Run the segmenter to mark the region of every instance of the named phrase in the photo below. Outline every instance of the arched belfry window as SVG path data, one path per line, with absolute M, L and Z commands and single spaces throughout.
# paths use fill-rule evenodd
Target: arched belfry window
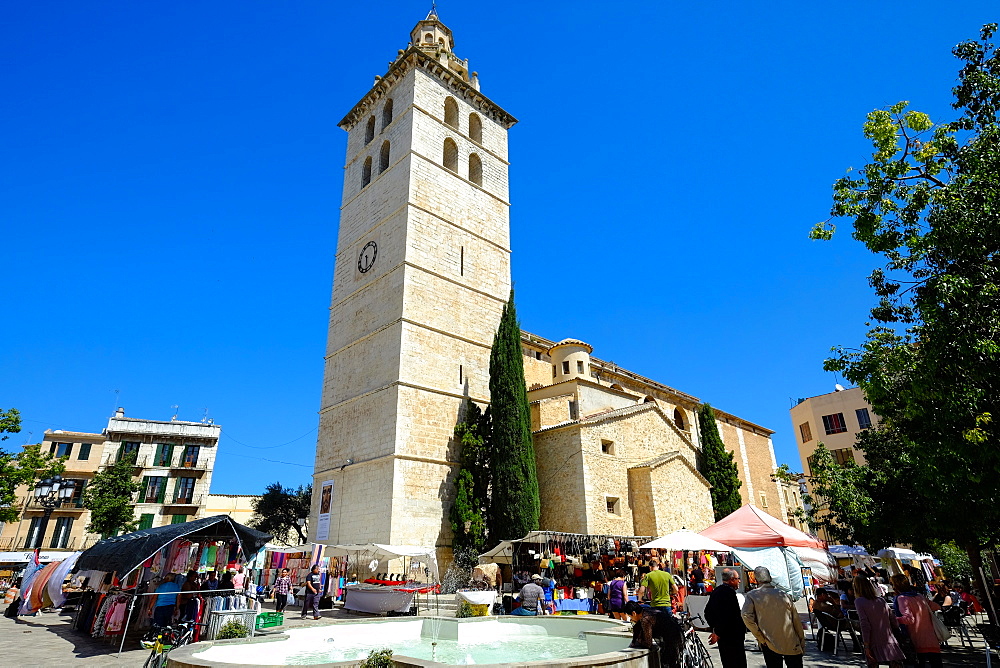
M 686 428 L 683 413 L 677 408 L 674 409 L 673 416 L 674 422 L 678 429 L 682 430 L 686 430 Z
M 469 137 L 477 143 L 482 144 L 482 121 L 478 114 L 474 113 L 470 113 L 469 118 Z
M 367 186 L 371 181 L 372 175 L 372 160 L 371 156 L 368 156 L 365 161 L 363 166 L 362 177 L 362 182 L 361 187 L 363 188 Z
M 459 129 L 459 115 L 458 106 L 456 100 L 451 97 L 447 97 L 444 104 L 444 119 L 446 124 L 456 129 Z
M 456 142 L 450 138 L 446 138 L 444 142 L 443 153 L 443 165 L 448 169 L 457 173 L 458 169 L 458 150 Z
M 424 41 L 427 43 L 433 43 L 434 39 L 433 34 L 431 33 L 426 33 L 424 36 Z
M 383 130 L 392 122 L 393 118 L 393 100 L 389 98 L 386 102 L 383 108 L 382 117 L 382 126 Z
M 381 146 L 379 168 L 379 173 L 384 172 L 389 167 L 390 155 L 390 142 L 385 140 Z
M 474 153 L 472 153 L 469 158 L 469 180 L 482 187 L 483 179 L 482 162 L 478 155 Z
M 373 115 L 368 119 L 366 127 L 365 138 L 365 143 L 366 145 L 371 142 L 374 138 L 375 132 L 375 116 Z

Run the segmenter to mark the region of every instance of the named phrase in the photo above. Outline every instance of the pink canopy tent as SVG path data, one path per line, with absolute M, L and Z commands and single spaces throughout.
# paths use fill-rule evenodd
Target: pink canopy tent
M 747 504 L 699 533 L 699 534 L 733 547 L 751 548 L 756 547 L 804 547 L 825 550 L 826 546 L 824 542 L 782 522 L 751 504 Z

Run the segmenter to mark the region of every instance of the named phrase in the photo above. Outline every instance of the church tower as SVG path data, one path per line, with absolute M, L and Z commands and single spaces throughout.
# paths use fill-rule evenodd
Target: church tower
M 453 435 L 465 397 L 488 402 L 488 362 L 491 343 L 511 286 L 510 267 L 507 131 L 517 120 L 479 92 L 478 76 L 455 54 L 453 34 L 433 11 L 412 30 L 409 45 L 338 125 L 349 133 L 315 466 L 311 538 L 326 544 L 371 542 L 451 547 L 448 513 L 459 454 Z

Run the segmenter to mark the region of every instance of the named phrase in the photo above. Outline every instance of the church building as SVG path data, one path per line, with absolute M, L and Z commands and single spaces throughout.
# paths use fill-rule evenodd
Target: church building
M 453 33 L 433 11 L 411 31 L 410 42 L 338 125 L 349 133 L 314 476 L 314 502 L 309 539 L 328 544 L 372 542 L 436 547 L 446 559 L 452 542 L 448 518 L 460 453 L 452 435 L 466 397 L 482 404 L 489 403 L 489 350 L 511 287 L 507 136 L 516 119 L 481 92 L 478 77 L 455 53 Z M 523 332 L 522 339 L 541 490 L 543 530 L 654 536 L 683 527 L 700 530 L 712 522 L 708 482 L 698 472 L 697 399 L 590 356 L 590 345 L 572 339 L 557 343 Z M 771 476 L 775 465 L 769 430 L 719 411 L 720 429 L 740 468 L 746 499 L 766 506 L 769 497 L 776 501 L 767 511 L 785 520 Z

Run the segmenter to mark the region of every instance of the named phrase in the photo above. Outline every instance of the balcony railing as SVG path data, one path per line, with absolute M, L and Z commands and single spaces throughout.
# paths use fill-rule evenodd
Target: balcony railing
M 79 537 L 71 537 L 62 545 L 56 547 L 52 547 L 52 534 L 46 535 L 39 547 L 43 551 L 56 549 L 57 550 L 67 550 L 74 551 L 87 549 L 95 544 L 101 539 L 97 536 Z M 18 536 L 16 537 L 10 537 L 0 540 L 0 550 L 6 551 L 31 550 L 35 548 L 34 541 L 31 536 Z
M 164 506 L 202 506 L 203 495 L 189 495 L 182 497 L 175 498 L 168 496 L 164 501 Z
M 180 460 L 171 466 L 171 469 L 175 471 L 195 473 L 196 474 L 204 473 L 208 468 L 208 464 L 207 459 L 203 458 L 196 461 L 190 461 Z
M 55 506 L 54 511 L 80 511 L 85 510 L 82 501 L 82 497 L 75 499 L 71 499 L 59 500 L 59 505 Z M 39 511 L 44 510 L 44 506 L 33 496 L 26 497 L 25 511 Z
M 101 464 L 102 469 L 116 464 L 121 459 L 125 459 L 126 456 L 119 457 L 116 452 L 105 457 Z M 133 466 L 136 468 L 145 468 L 152 465 L 150 456 L 146 455 L 147 456 L 137 456 Z

